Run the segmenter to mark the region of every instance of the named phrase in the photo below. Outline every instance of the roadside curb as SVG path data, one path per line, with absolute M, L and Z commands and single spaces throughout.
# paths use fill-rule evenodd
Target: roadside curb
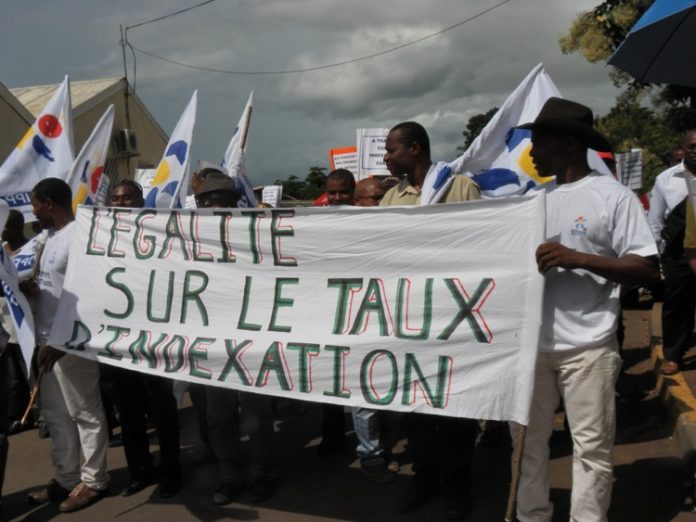
M 673 433 L 682 452 L 686 454 L 696 450 L 696 399 L 681 372 L 668 376 L 663 375 L 660 371 L 663 358 L 663 351 L 661 321 L 662 304 L 658 303 L 653 306 L 650 319 L 651 349 L 651 362 L 656 378 L 656 388 L 660 398 L 667 410 L 670 420 L 674 423 Z

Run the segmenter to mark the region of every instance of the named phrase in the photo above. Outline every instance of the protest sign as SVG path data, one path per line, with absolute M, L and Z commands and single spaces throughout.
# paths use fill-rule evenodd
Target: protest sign
M 623 153 L 619 153 L 615 155 L 617 172 L 620 182 L 625 186 L 633 190 L 637 190 L 642 188 L 642 149 L 633 149 L 629 152 Z
M 272 207 L 279 207 L 282 199 L 282 193 L 283 189 L 282 185 L 271 185 L 267 186 L 264 186 L 262 193 L 262 202 Z
M 520 198 L 418 207 L 174 210 L 79 207 L 63 291 L 49 342 L 73 353 L 121 367 L 193 382 L 291 398 L 347 405 L 465 417 L 527 422 L 540 324 L 543 278 L 538 274 L 534 253 L 544 236 L 544 197 L 542 193 Z
M 358 169 L 356 173 L 356 179 L 361 180 L 371 176 L 380 175 L 388 176 L 390 174 L 383 160 L 385 153 L 385 144 L 389 129 L 381 128 L 364 128 L 356 130 L 356 135 L 358 162 Z
M 333 149 L 329 150 L 330 168 L 331 171 L 338 169 L 347 169 L 357 177 L 358 173 L 358 156 L 357 147 L 353 146 L 352 147 L 348 147 Z

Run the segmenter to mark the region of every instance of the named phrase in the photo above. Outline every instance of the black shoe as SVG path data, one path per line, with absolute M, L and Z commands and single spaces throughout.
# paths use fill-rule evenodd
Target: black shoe
M 464 519 L 468 513 L 470 508 L 469 496 L 466 488 L 446 487 L 445 509 L 444 513 L 446 519 L 454 521 Z
M 276 480 L 272 479 L 264 479 L 253 482 L 249 488 L 249 500 L 253 503 L 259 503 L 271 497 L 275 492 L 277 484 Z
M 182 486 L 182 481 L 180 476 L 168 476 L 164 477 L 160 483 L 159 492 L 159 498 L 169 498 L 177 494 L 181 490 Z
M 27 497 L 27 501 L 32 504 L 43 504 L 49 502 L 60 502 L 68 498 L 71 491 L 61 486 L 52 479 L 44 488 L 39 490 L 30 492 Z
M 387 468 L 386 462 L 382 461 L 371 464 L 361 464 L 361 469 L 364 475 L 372 482 L 384 484 L 394 482 L 395 478 L 393 473 Z
M 30 429 L 34 423 L 29 422 L 25 425 L 22 424 L 20 420 L 14 420 L 10 425 L 8 431 L 8 435 L 14 435 L 26 430 Z
M 345 439 L 336 437 L 324 437 L 320 443 L 317 447 L 317 453 L 322 456 L 326 456 L 334 454 L 338 452 L 344 445 Z
M 153 476 L 148 476 L 146 477 L 142 477 L 131 479 L 127 487 L 122 492 L 121 496 L 126 497 L 133 495 L 141 491 L 153 483 Z
M 223 482 L 218 488 L 214 494 L 211 502 L 215 505 L 226 505 L 236 500 L 244 492 L 244 486 L 240 484 L 225 482 Z
M 414 511 L 419 509 L 440 493 L 439 478 L 435 477 L 431 479 L 423 479 L 417 476 L 414 476 L 408 488 L 402 497 L 398 500 L 395 511 L 404 513 Z
M 117 435 L 113 435 L 109 438 L 108 447 L 111 448 L 119 447 L 123 445 L 123 442 L 122 435 L 118 434 Z

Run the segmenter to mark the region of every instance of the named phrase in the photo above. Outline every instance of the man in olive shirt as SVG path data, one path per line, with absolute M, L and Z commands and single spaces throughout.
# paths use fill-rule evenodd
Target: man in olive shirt
M 403 512 L 413 511 L 421 507 L 439 492 L 441 475 L 445 489 L 445 515 L 448 520 L 462 519 L 468 510 L 470 482 L 470 463 L 474 448 L 478 426 L 476 420 L 412 413 L 407 416 L 407 429 L 408 445 L 413 457 L 414 476 L 408 489 L 397 503 L 397 510 Z M 390 172 L 397 177 L 403 177 L 400 183 L 389 190 L 381 201 L 381 206 L 414 205 L 455 202 L 480 199 L 479 187 L 470 179 L 462 175 L 453 175 L 445 163 L 433 164 L 430 157 L 430 147 L 428 133 L 419 123 L 404 121 L 391 129 L 386 139 L 384 161 Z

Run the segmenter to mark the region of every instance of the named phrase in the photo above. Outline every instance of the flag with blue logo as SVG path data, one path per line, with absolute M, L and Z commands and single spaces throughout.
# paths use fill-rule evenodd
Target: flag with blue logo
M 74 158 L 71 101 L 68 75 L 57 89 L 36 120 L 21 139 L 12 152 L 0 167 L 0 199 L 4 200 L 9 206 L 22 212 L 26 221 L 34 221 L 36 217 L 32 214 L 30 195 L 35 184 L 44 178 L 53 177 L 65 179 L 71 167 Z
M 70 172 L 66 180 L 72 191 L 74 212 L 79 204 L 94 205 L 104 202 L 98 201 L 98 194 L 109 147 L 114 118 L 114 105 L 110 105 L 97 123 L 91 134 L 83 146 L 73 164 Z
M 512 93 L 466 151 L 450 165 L 454 171 L 468 175 L 479 185 L 482 197 L 498 197 L 524 194 L 533 187 L 550 180 L 539 176 L 529 154 L 531 147 L 531 130 L 516 129 L 515 126 L 533 121 L 548 98 L 562 96 L 540 62 L 527 76 Z
M 165 149 L 164 154 L 158 165 L 150 188 L 145 195 L 145 207 L 152 208 L 173 208 L 177 206 L 182 185 L 186 183 L 188 167 L 190 160 L 190 150 L 195 123 L 197 103 L 197 89 L 193 94 L 188 104 L 178 122 Z
M 31 366 L 31 359 L 35 345 L 33 317 L 30 306 L 26 298 L 19 289 L 17 271 L 8 253 L 4 247 L 0 246 L 0 282 L 6 302 L 17 336 L 25 364 L 23 369 L 26 373 Z M 10 209 L 5 201 L 0 200 L 0 230 L 4 228 Z
M 563 97 L 540 62 L 527 76 L 510 95 L 466 151 L 449 165 L 455 173 L 462 173 L 473 178 L 479 186 L 482 198 L 489 198 L 521 195 L 538 185 L 551 181 L 554 177 L 540 177 L 530 155 L 531 147 L 531 130 L 515 128 L 517 126 L 534 121 L 546 101 L 551 97 Z M 591 168 L 605 175 L 611 173 L 596 151 L 588 150 L 588 163 Z
M 253 107 L 253 90 L 249 96 L 247 103 L 228 146 L 221 164 L 236 181 L 236 187 L 240 197 L 238 203 L 238 207 L 243 208 L 255 208 L 258 202 L 253 192 L 253 188 L 249 179 L 246 174 L 245 163 L 245 155 L 246 145 Z

